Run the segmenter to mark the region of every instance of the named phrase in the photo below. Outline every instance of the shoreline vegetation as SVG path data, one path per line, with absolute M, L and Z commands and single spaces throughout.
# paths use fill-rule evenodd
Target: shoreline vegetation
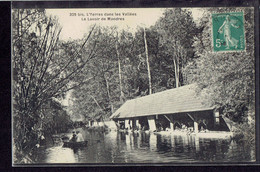
M 212 38 L 211 13 L 224 13 L 237 10 L 237 8 L 220 8 L 203 8 L 203 15 L 199 21 L 195 21 L 192 15 L 191 9 L 181 8 L 165 9 L 163 14 L 154 25 L 147 27 L 140 25 L 134 34 L 128 30 L 119 30 L 117 26 L 103 27 L 96 25 L 91 25 L 82 39 L 65 41 L 59 39 L 62 28 L 57 18 L 46 14 L 45 9 L 12 9 L 12 38 L 13 108 L 12 116 L 13 122 L 13 164 L 25 164 L 32 163 L 35 157 L 34 151 L 47 144 L 47 140 L 52 140 L 52 136 L 69 130 L 81 125 L 71 119 L 80 119 L 84 121 L 105 121 L 126 101 L 135 98 L 190 84 L 196 83 L 198 87 L 196 91 L 199 97 L 206 97 L 209 102 L 204 102 L 214 106 L 222 114 L 229 119 L 230 123 L 233 127 L 234 138 L 239 142 L 246 142 L 255 149 L 255 70 L 254 41 L 254 13 L 253 8 L 243 7 L 239 8 L 244 14 L 244 19 L 246 51 L 240 52 L 214 53 L 211 46 Z M 65 98 L 70 91 L 70 102 L 68 106 L 63 106 L 62 102 Z M 89 129 L 106 131 L 107 127 Z

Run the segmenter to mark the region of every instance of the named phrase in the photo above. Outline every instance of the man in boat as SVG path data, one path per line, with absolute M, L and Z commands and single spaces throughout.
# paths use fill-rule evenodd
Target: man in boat
M 73 130 L 72 135 L 69 140 L 71 141 L 69 142 L 76 142 L 77 140 L 77 136 L 75 130 L 74 132 Z
M 82 135 L 79 131 L 76 131 L 77 137 L 76 143 L 77 142 L 83 142 L 84 140 L 84 139 Z

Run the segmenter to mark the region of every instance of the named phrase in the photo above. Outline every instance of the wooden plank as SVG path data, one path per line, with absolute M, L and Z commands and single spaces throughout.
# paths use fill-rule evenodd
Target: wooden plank
M 187 114 L 194 122 L 195 120 L 188 112 Z
M 164 117 L 168 120 L 169 120 L 170 123 L 171 121 L 165 114 Z
M 150 131 L 155 131 L 156 129 L 156 127 L 155 120 L 153 116 L 149 116 L 148 118 L 147 116 L 149 128 Z

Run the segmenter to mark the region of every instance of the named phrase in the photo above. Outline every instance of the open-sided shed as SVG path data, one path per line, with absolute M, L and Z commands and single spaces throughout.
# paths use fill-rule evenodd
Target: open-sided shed
M 218 111 L 216 111 L 214 107 L 206 103 L 207 101 L 198 96 L 195 90 L 197 85 L 193 84 L 167 90 L 149 95 L 126 101 L 110 118 L 116 121 L 124 121 L 125 125 L 125 128 L 140 127 L 145 124 L 145 118 L 150 130 L 155 130 L 158 128 L 158 124 L 162 123 L 167 120 L 169 127 L 173 130 L 178 125 L 184 124 L 189 127 L 193 127 L 196 133 L 202 126 L 210 130 L 220 130 L 221 128 L 224 130 L 228 130 L 227 126 L 224 124 Z M 167 124 L 163 125 L 167 127 Z

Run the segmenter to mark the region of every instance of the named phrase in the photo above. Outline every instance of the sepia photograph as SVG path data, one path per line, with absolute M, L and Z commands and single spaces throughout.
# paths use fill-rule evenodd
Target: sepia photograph
M 166 164 L 249 163 L 256 163 L 256 136 L 255 35 L 254 7 L 180 7 L 158 8 L 28 8 L 15 6 L 11 8 L 12 32 L 12 159 L 13 165 L 53 165 L 62 164 L 81 165 L 120 164 L 124 165 L 137 164 Z

